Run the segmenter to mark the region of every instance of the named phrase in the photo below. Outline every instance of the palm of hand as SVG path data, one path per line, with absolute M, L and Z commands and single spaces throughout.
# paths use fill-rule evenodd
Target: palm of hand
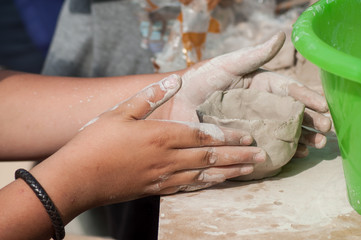
M 237 87 L 242 87 L 247 88 L 252 86 L 250 85 L 251 79 L 247 78 L 247 74 L 254 72 L 265 63 L 272 59 L 282 46 L 286 36 L 282 33 L 280 33 L 271 38 L 268 42 L 253 48 L 246 48 L 217 57 L 210 60 L 199 63 L 188 69 L 182 76 L 183 84 L 180 90 L 173 100 L 170 112 L 169 119 L 173 119 L 185 121 L 198 121 L 196 114 L 196 107 L 202 103 L 214 92 L 220 90 L 225 90 Z

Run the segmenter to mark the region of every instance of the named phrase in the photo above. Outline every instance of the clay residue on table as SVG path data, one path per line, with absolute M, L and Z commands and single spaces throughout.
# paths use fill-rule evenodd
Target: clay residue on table
M 294 159 L 284 167 L 282 172 L 278 176 L 266 180 L 246 182 L 226 182 L 207 190 L 162 197 L 161 202 L 159 230 L 159 239 L 250 239 L 254 240 L 265 239 L 333 239 L 356 239 L 355 235 L 361 238 L 361 216 L 356 213 L 348 203 L 346 189 L 341 160 L 335 135 L 330 133 L 328 145 L 322 150 L 316 150 L 312 149 L 309 157 L 302 159 Z

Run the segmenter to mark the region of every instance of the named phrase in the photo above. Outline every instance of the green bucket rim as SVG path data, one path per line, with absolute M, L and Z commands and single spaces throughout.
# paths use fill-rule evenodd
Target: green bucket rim
M 344 78 L 352 80 L 358 83 L 361 83 L 361 59 L 347 54 L 334 48 L 318 37 L 313 28 L 313 21 L 323 12 L 326 7 L 331 7 L 339 0 L 320 0 L 305 10 L 293 25 L 292 37 L 292 41 L 296 49 L 308 60 L 324 70 Z

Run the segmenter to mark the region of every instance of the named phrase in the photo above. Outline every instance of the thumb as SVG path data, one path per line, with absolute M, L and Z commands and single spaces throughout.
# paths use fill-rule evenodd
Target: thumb
M 228 72 L 234 75 L 239 76 L 252 72 L 256 70 L 263 65 L 272 59 L 279 51 L 283 45 L 285 38 L 285 32 L 278 32 L 278 33 L 271 38 L 271 39 L 264 43 L 255 47 L 241 49 L 218 57 L 211 60 L 216 65 L 221 66 Z
M 152 113 L 156 109 L 161 105 L 167 101 L 173 96 L 177 93 L 181 86 L 182 81 L 180 75 L 173 74 L 158 82 L 150 85 L 139 92 L 127 100 L 118 105 L 117 109 L 115 110 L 125 112 L 125 116 L 134 119 L 144 119 Z

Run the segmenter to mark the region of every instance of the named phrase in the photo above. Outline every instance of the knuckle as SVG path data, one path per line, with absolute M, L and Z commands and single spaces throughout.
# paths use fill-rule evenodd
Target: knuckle
M 170 137 L 168 133 L 164 131 L 161 133 L 156 135 L 156 137 L 154 137 L 150 138 L 149 143 L 150 141 L 150 145 L 155 146 L 158 148 L 162 148 L 166 146 L 170 139 Z
M 149 194 L 156 194 L 160 192 L 166 188 L 167 187 L 167 183 L 166 183 L 168 179 L 169 179 L 171 174 L 167 173 L 158 176 L 156 180 L 150 180 L 150 182 L 152 182 L 145 190 L 146 193 Z
M 195 129 L 194 132 L 194 138 L 198 140 L 200 146 L 206 145 L 207 143 L 211 141 L 212 137 L 210 135 L 199 129 Z
M 194 170 L 193 175 L 191 181 L 192 184 L 202 182 L 204 179 L 204 170 Z
M 218 156 L 216 152 L 214 147 L 209 147 L 204 153 L 201 161 L 202 167 L 203 165 L 207 166 L 210 165 L 214 165 L 218 159 Z

